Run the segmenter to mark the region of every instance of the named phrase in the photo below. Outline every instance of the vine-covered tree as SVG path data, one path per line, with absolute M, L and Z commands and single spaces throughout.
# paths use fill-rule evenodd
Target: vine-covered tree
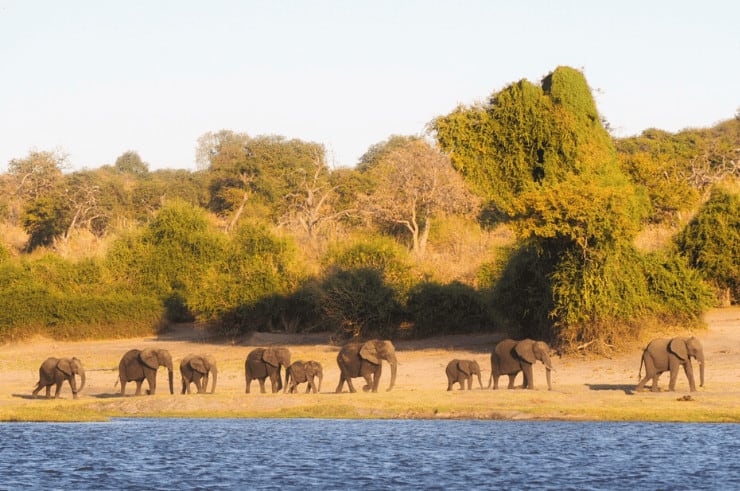
M 619 168 L 613 141 L 603 126 L 583 73 L 568 67 L 558 67 L 537 86 L 523 79 L 492 95 L 487 104 L 458 108 L 450 114 L 436 119 L 431 124 L 441 146 L 450 156 L 454 166 L 486 201 L 489 214 L 499 220 L 508 221 L 525 247 L 521 253 L 512 255 L 512 267 L 506 268 L 496 290 L 502 301 L 503 308 L 523 326 L 525 335 L 554 337 L 559 342 L 570 346 L 619 344 L 625 335 L 634 335 L 635 319 L 644 315 L 665 313 L 669 295 L 680 295 L 684 292 L 661 292 L 664 298 L 650 297 L 649 289 L 632 287 L 647 284 L 652 273 L 637 260 L 632 242 L 647 211 L 647 200 Z M 691 302 L 686 302 L 683 312 L 672 314 L 695 318 L 704 297 L 700 295 Z M 540 271 L 530 271 L 531 265 L 539 265 Z

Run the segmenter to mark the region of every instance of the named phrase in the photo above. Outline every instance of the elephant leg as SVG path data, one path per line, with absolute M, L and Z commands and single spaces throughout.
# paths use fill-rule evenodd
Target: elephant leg
M 498 384 L 500 375 L 499 374 L 493 375 L 492 373 L 491 377 L 493 382 L 492 390 L 497 390 L 498 388 Z
M 687 360 L 687 361 L 684 365 L 684 371 L 688 380 L 691 393 L 692 392 L 696 392 L 696 388 L 695 383 L 693 372 L 693 367 L 691 362 Z
M 256 379 L 258 380 L 260 387 L 260 392 L 262 393 L 266 393 L 265 384 L 265 378 L 260 378 Z
M 472 375 L 470 375 L 467 379 L 467 390 L 471 390 L 472 388 Z
M 53 398 L 56 399 L 59 395 L 63 381 L 61 381 L 55 384 L 55 392 Z M 49 388 L 50 390 L 50 385 Z
M 351 377 L 346 377 L 346 380 L 348 388 L 351 393 L 355 393 L 356 391 L 352 383 Z
M 515 373 L 513 374 L 508 374 L 509 380 L 507 387 L 509 389 L 513 389 L 514 387 L 515 379 L 517 374 Z
M 638 382 L 638 384 L 635 389 L 636 392 L 642 391 L 644 388 L 644 386 L 647 382 L 653 376 L 650 372 L 646 372 L 645 376 Z
M 534 389 L 533 376 L 533 364 L 526 363 L 522 368 L 524 379 L 523 388 L 528 389 Z
M 126 384 L 127 382 L 122 378 L 121 377 L 120 382 L 121 388 L 120 395 L 123 396 L 125 395 L 125 390 Z
M 147 394 L 150 395 L 154 395 L 156 391 L 156 371 L 151 371 L 151 373 L 147 374 L 146 377 L 148 383 L 149 389 L 147 390 Z
M 68 381 L 72 392 L 73 398 L 73 399 L 77 399 L 77 387 L 75 378 L 74 374 L 73 374 Z M 60 388 L 61 390 L 61 383 L 58 388 L 57 393 L 55 397 L 58 396 L 59 390 Z
M 250 393 L 250 388 L 252 379 L 247 374 L 246 379 L 246 388 L 245 393 L 248 394 Z
M 135 394 L 137 396 L 141 395 L 141 391 L 143 382 L 143 380 L 139 380 L 135 381 L 136 385 L 136 389 Z
M 676 363 L 672 363 L 669 368 L 670 377 L 669 380 L 669 384 L 668 391 L 675 391 L 675 387 L 677 380 L 680 364 Z

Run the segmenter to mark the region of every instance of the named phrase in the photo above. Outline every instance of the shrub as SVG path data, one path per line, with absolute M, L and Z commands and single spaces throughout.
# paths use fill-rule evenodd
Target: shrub
M 719 290 L 727 291 L 734 302 L 740 302 L 740 240 L 740 194 L 716 187 L 712 192 L 708 201 L 678 236 L 676 242 L 680 251 L 687 259 L 690 265 L 699 270 L 702 276 Z
M 481 294 L 470 286 L 457 282 L 444 285 L 426 282 L 416 285 L 410 292 L 406 310 L 414 327 L 413 332 L 415 336 L 421 337 L 448 334 L 478 332 L 491 324 Z

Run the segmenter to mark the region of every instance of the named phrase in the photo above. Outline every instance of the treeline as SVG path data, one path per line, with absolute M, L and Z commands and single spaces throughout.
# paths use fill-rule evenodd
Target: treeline
M 43 332 L 56 337 L 125 336 L 146 332 L 171 322 L 200 321 L 228 335 L 257 330 L 292 332 L 330 331 L 337 342 L 356 336 L 423 336 L 507 329 L 515 335 L 543 338 L 564 348 L 610 349 L 636 337 L 648 322 L 682 326 L 696 323 L 702 311 L 722 298 L 726 302 L 740 299 L 740 201 L 739 189 L 740 117 L 709 128 L 670 133 L 650 129 L 635 138 L 613 139 L 598 113 L 584 76 L 576 70 L 561 66 L 536 85 L 523 79 L 496 92 L 485 103 L 461 107 L 430 122 L 428 137 L 394 136 L 369 148 L 354 168 L 330 168 L 322 144 L 274 136 L 251 136 L 226 130 L 202 136 L 197 143 L 198 171 L 151 170 L 135 151 L 123 153 L 113 165 L 66 173 L 64 155 L 35 151 L 8 163 L 8 171 L 0 177 L 3 240 L 0 245 L 0 335 L 4 340 Z M 674 230 L 673 238 L 647 248 L 635 244 L 649 226 Z

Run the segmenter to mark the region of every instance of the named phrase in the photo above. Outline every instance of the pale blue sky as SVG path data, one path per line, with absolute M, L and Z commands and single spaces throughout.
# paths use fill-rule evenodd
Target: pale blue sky
M 482 100 L 510 83 L 523 78 L 536 82 L 560 64 L 582 69 L 594 93 L 600 111 L 619 136 L 634 135 L 651 126 L 674 132 L 687 127 L 705 127 L 733 117 L 740 106 L 740 3 L 735 0 L 489 1 L 382 0 L 364 1 L 155 1 L 0 0 L 0 170 L 5 172 L 9 159 L 27 157 L 29 150 L 59 150 L 67 154 L 74 170 L 110 164 L 126 150 L 135 150 L 152 168 L 194 169 L 196 139 L 206 132 L 227 129 L 252 135 L 275 134 L 325 144 L 333 165 L 353 166 L 369 146 L 395 134 L 420 134 L 430 120 L 463 104 Z

